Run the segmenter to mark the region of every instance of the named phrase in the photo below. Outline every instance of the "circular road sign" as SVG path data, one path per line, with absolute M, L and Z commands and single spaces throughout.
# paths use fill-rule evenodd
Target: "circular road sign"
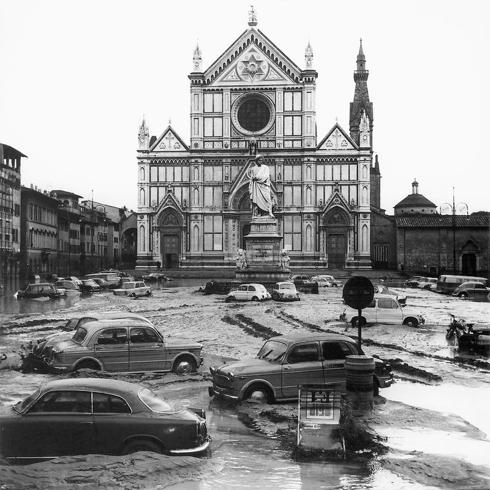
M 343 289 L 343 297 L 345 304 L 355 309 L 362 309 L 368 306 L 374 298 L 374 286 L 368 278 L 361 276 L 354 276 L 347 281 Z

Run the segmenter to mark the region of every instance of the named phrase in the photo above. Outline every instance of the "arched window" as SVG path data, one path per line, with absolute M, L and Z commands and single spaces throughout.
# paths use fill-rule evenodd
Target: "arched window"
M 144 181 L 145 179 L 145 170 L 142 166 L 139 171 L 139 179 L 140 181 Z
M 196 252 L 199 251 L 199 227 L 196 223 L 193 227 L 192 234 L 192 241 L 191 248 L 192 246 L 192 251 Z
M 362 191 L 362 204 L 367 205 L 368 203 L 368 191 L 366 186 L 363 186 Z
M 313 242 L 312 227 L 309 223 L 306 227 L 305 234 L 306 232 L 306 251 L 308 252 L 312 252 L 313 250 Z
M 141 206 L 144 206 L 145 204 L 145 190 L 144 188 L 140 188 L 139 202 Z
M 197 167 L 194 167 L 194 181 L 199 181 L 199 167 L 195 166 Z
M 311 186 L 307 186 L 306 189 L 306 205 L 311 205 L 312 203 L 312 191 Z
M 197 206 L 199 205 L 199 190 L 198 188 L 194 188 L 193 195 L 193 204 Z
M 361 236 L 362 237 L 361 244 L 361 248 L 362 252 L 367 252 L 368 250 L 368 243 L 369 239 L 368 236 L 368 227 L 367 225 L 363 225 L 362 227 L 362 231 Z
M 139 230 L 139 235 L 140 251 L 145 251 L 146 247 L 146 240 L 145 231 L 145 227 L 144 225 L 140 225 Z

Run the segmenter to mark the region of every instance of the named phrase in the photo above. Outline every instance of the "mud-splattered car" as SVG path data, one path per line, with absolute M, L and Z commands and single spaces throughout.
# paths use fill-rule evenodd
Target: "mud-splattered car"
M 97 454 L 128 454 L 139 451 L 149 451 L 168 454 L 193 454 L 206 452 L 210 442 L 203 410 L 177 409 L 148 389 L 136 384 L 116 380 L 93 378 L 54 380 L 42 386 L 25 399 L 14 405 L 9 412 L 0 416 L 0 453 L 7 459 L 30 461 L 68 455 Z
M 209 368 L 213 378 L 213 383 L 209 390 L 210 395 L 234 401 L 241 401 L 251 398 L 268 402 L 297 399 L 299 385 L 308 384 L 323 384 L 327 382 L 339 382 L 345 386 L 346 375 L 344 365 L 346 356 L 362 354 L 357 345 L 351 338 L 342 335 L 326 333 L 322 334 L 299 334 L 274 337 L 265 342 L 254 359 L 233 362 L 217 367 Z M 390 364 L 375 358 L 375 373 L 374 377 L 375 391 L 391 385 L 393 381 Z
M 158 330 L 147 321 L 133 318 L 91 321 L 77 327 L 75 332 L 69 340 L 65 337 L 52 339 L 42 349 L 37 351 L 37 355 L 48 367 L 56 370 L 71 371 L 82 369 L 91 369 L 118 372 L 165 371 L 173 371 L 179 374 L 185 374 L 196 371 L 203 361 L 201 355 L 202 345 L 185 339 L 174 338 L 164 339 Z
M 300 299 L 299 295 L 293 282 L 277 282 L 273 287 L 271 291 L 271 296 L 273 300 L 278 301 L 299 301 Z
M 16 295 L 17 299 L 32 299 L 45 298 L 56 299 L 60 298 L 61 294 L 53 284 L 49 283 L 36 283 L 34 284 L 30 284 L 23 290 L 17 291 Z

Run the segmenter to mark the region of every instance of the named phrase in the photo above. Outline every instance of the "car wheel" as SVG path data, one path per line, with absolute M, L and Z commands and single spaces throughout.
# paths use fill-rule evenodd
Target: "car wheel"
M 245 395 L 244 399 L 250 401 L 267 404 L 271 402 L 273 398 L 271 393 L 269 389 L 263 385 L 253 385 L 249 387 Z
M 360 318 L 358 317 L 353 317 L 351 320 L 351 325 L 354 327 L 362 326 L 360 327 L 362 327 L 366 325 L 366 320 L 365 318 L 361 316 Z
M 151 294 L 151 291 L 147 291 L 146 294 L 148 296 L 152 295 Z
M 412 317 L 408 317 L 403 321 L 403 325 L 405 325 L 411 327 L 416 327 L 420 324 L 419 323 L 417 319 Z
M 174 364 L 172 370 L 175 373 L 181 375 L 186 375 L 195 372 L 197 369 L 196 361 L 192 357 L 188 356 L 184 356 L 177 359 Z
M 131 454 L 140 451 L 146 451 L 158 453 L 162 454 L 162 450 L 161 446 L 154 441 L 141 439 L 139 440 L 134 440 L 129 442 L 125 445 L 121 454 L 126 455 Z
M 133 298 L 137 297 L 136 296 L 136 294 L 135 293 L 131 293 L 129 296 Z
M 85 360 L 80 362 L 75 366 L 74 371 L 77 371 L 81 369 L 85 369 L 100 370 L 100 367 L 98 363 L 92 360 Z
M 259 300 L 260 299 L 256 296 L 252 297 L 252 299 L 253 302 L 258 302 Z
M 464 292 L 460 292 L 462 293 L 459 293 L 458 297 L 462 299 L 467 299 L 468 297 L 468 293 Z

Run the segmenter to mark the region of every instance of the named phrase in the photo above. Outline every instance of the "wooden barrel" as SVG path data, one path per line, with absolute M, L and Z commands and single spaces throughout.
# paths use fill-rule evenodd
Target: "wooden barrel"
M 374 358 L 363 355 L 351 355 L 346 357 L 345 361 L 346 381 L 346 387 L 348 399 L 350 399 L 354 409 L 367 409 L 373 406 L 373 391 L 374 393 L 373 379 L 375 364 Z

